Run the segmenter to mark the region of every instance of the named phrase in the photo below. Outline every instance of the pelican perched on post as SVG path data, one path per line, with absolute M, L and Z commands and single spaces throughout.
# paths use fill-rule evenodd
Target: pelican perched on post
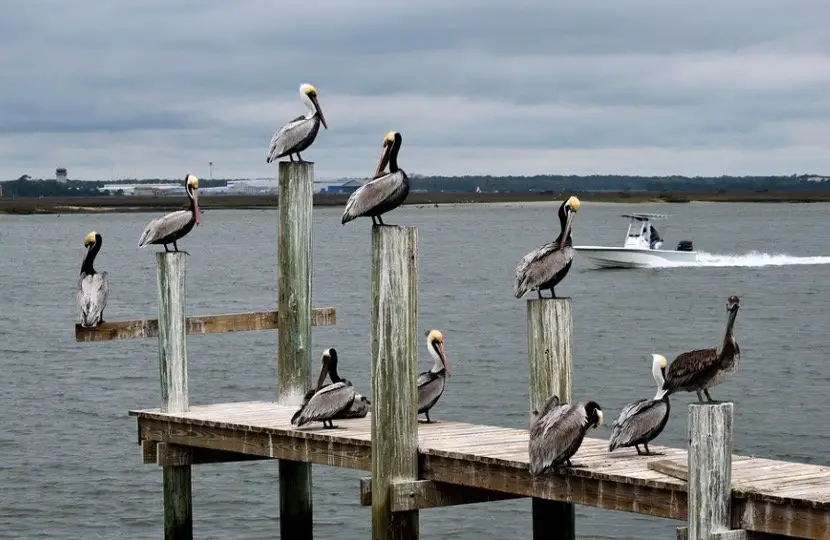
M 652 373 L 657 384 L 657 393 L 654 399 L 639 399 L 627 405 L 621 412 L 618 418 L 610 426 L 612 432 L 609 447 L 609 453 L 617 448 L 634 446 L 638 455 L 657 455 L 649 450 L 648 443 L 654 439 L 663 431 L 670 414 L 670 406 L 668 395 L 662 391 L 667 361 L 663 355 L 652 354 Z M 641 452 L 639 445 L 644 445 L 645 452 Z
M 444 340 L 442 333 L 437 330 L 431 330 L 426 334 L 428 350 L 434 361 L 433 367 L 427 371 L 420 373 L 417 381 L 418 395 L 418 414 L 425 414 L 427 423 L 431 423 L 429 411 L 436 403 L 443 393 L 447 378 L 452 374 L 445 353 L 443 344 Z
M 726 308 L 728 314 L 725 334 L 721 347 L 707 349 L 695 350 L 681 354 L 670 365 L 662 389 L 668 395 L 679 391 L 696 392 L 700 403 L 704 403 L 701 391 L 705 394 L 709 403 L 716 403 L 709 394 L 708 389 L 720 384 L 729 376 L 737 370 L 740 362 L 740 349 L 733 332 L 734 323 L 740 306 L 739 298 L 733 295 L 728 298 Z
M 189 233 L 194 225 L 200 224 L 200 213 L 198 199 L 198 193 L 199 179 L 195 176 L 188 173 L 185 178 L 185 189 L 190 202 L 190 209 L 173 212 L 151 221 L 144 230 L 139 240 L 138 247 L 143 248 L 151 244 L 162 244 L 169 253 L 168 244 L 173 243 L 174 251 L 178 253 L 177 241 Z
M 84 240 L 84 245 L 87 250 L 83 260 L 77 285 L 76 300 L 81 316 L 81 326 L 86 327 L 96 326 L 103 323 L 103 313 L 107 303 L 108 293 L 108 287 L 107 272 L 97 273 L 93 265 L 95 258 L 102 245 L 102 236 L 93 230 L 87 234 Z
M 571 229 L 573 220 L 580 207 L 580 200 L 576 197 L 571 195 L 560 207 L 558 212 L 561 228 L 560 233 L 554 242 L 547 243 L 524 256 L 517 265 L 515 272 L 514 294 L 516 298 L 522 298 L 528 291 L 535 290 L 542 299 L 541 289 L 549 289 L 551 293 L 551 298 L 556 298 L 554 288 L 567 274 L 572 264 L 574 252 L 572 245 Z
M 358 394 L 351 382 L 340 377 L 337 369 L 338 359 L 337 352 L 333 347 L 324 351 L 321 358 L 322 365 L 316 388 L 309 391 L 305 396 L 301 408 L 292 416 L 291 423 L 298 427 L 313 421 L 322 421 L 324 427 L 335 428 L 331 420 L 338 419 L 364 417 L 368 411 L 369 400 Z M 333 382 L 327 385 L 323 384 L 328 374 Z M 357 406 L 352 409 L 357 401 Z
M 319 101 L 316 87 L 304 82 L 300 87 L 300 94 L 309 111 L 305 114 L 297 117 L 283 126 L 274 133 L 270 141 L 266 163 L 270 163 L 287 155 L 292 163 L 294 160 L 291 154 L 296 154 L 299 162 L 304 162 L 299 152 L 306 150 L 315 140 L 321 123 L 326 130 L 327 124 Z
M 384 136 L 381 154 L 374 178 L 353 192 L 347 201 L 340 224 L 344 224 L 359 217 L 367 216 L 372 218 L 373 225 L 384 225 L 382 215 L 400 206 L 408 196 L 410 185 L 408 177 L 404 171 L 398 167 L 397 158 L 402 142 L 401 133 L 394 131 L 390 131 Z M 382 174 L 388 162 L 390 173 Z
M 588 429 L 602 426 L 603 414 L 598 403 L 591 401 L 584 403 L 560 405 L 558 395 L 551 395 L 540 412 L 535 411 L 529 434 L 530 473 L 535 476 L 554 470 L 563 465 L 572 467 L 570 459 L 578 450 Z

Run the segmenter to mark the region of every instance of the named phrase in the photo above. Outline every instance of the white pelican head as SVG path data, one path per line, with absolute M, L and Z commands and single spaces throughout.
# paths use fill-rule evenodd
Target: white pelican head
M 84 247 L 89 247 L 93 245 L 97 242 L 98 233 L 95 231 L 91 231 L 85 236 L 84 241 Z
M 448 378 L 451 374 L 449 363 L 444 350 L 444 341 L 443 334 L 438 330 L 434 329 L 426 333 L 428 348 L 430 354 L 435 361 L 437 366 L 439 362 L 446 372 Z
M 319 118 L 324 128 L 327 129 L 327 124 L 321 107 L 319 103 L 318 95 L 316 87 L 314 85 L 307 83 L 300 84 L 300 91 L 302 99 L 304 100 L 311 114 L 306 117 L 311 118 L 316 114 Z
M 571 196 L 564 202 L 560 208 L 559 213 L 560 222 L 562 227 L 562 231 L 559 248 L 564 248 L 566 241 L 570 237 L 573 218 L 578 211 L 580 206 L 580 200 L 575 196 Z

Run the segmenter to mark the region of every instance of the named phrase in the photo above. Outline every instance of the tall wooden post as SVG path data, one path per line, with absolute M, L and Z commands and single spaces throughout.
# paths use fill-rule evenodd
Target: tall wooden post
M 572 398 L 572 326 L 571 303 L 569 297 L 555 299 L 532 299 L 527 301 L 528 353 L 529 358 L 530 404 L 531 410 L 539 410 L 553 393 L 558 394 L 561 403 L 570 403 Z M 573 504 L 533 498 L 532 503 L 533 539 L 538 540 L 575 540 L 575 509 Z
M 186 254 L 179 252 L 157 252 L 156 256 L 157 264 L 157 282 L 159 306 L 159 361 L 161 388 L 161 411 L 173 413 L 186 412 L 189 407 L 188 397 L 185 313 Z M 191 466 L 187 465 L 163 466 L 164 514 L 164 540 L 192 540 Z
M 302 397 L 311 385 L 310 351 L 311 345 L 311 295 L 313 163 L 279 162 L 279 253 L 278 300 L 279 315 L 277 381 L 278 398 L 281 403 L 299 405 Z M 311 540 L 313 535 L 312 489 L 311 464 L 286 460 L 279 460 L 280 524 L 281 539 Z
M 372 226 L 372 321 L 371 325 L 372 357 L 372 539 L 377 540 L 406 540 L 419 538 L 419 515 L 417 510 L 392 513 L 391 486 L 395 481 L 415 481 L 418 475 L 417 372 L 418 261 L 417 256 L 417 229 L 409 227 L 387 226 Z
M 688 498 L 688 540 L 709 540 L 711 534 L 730 530 L 731 474 L 733 409 L 733 403 L 719 403 L 717 404 L 693 404 L 689 405 Z

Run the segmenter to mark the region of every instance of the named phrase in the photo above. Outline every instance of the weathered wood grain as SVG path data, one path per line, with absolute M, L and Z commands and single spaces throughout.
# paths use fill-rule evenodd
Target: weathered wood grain
M 689 409 L 689 435 L 690 445 L 688 455 L 688 540 L 708 540 L 711 534 L 730 530 L 731 474 L 733 403 L 720 403 L 718 404 L 690 404 Z
M 199 335 L 219 333 L 273 330 L 279 330 L 279 311 L 274 311 L 253 312 L 192 316 L 186 318 L 185 325 L 187 335 Z M 107 322 L 96 327 L 83 328 L 79 323 L 75 327 L 75 342 L 90 342 L 157 337 L 159 332 L 159 319 L 137 319 L 124 321 Z M 311 326 L 328 326 L 336 324 L 336 311 L 334 307 L 312 308 Z
M 310 349 L 311 345 L 312 253 L 312 227 L 313 163 L 279 162 L 278 298 L 279 318 L 277 377 L 277 392 L 280 402 L 298 405 L 311 383 Z M 281 538 L 308 540 L 313 539 L 312 486 L 311 464 L 284 460 L 279 463 L 280 523 Z
M 372 536 L 374 540 L 392 540 L 417 539 L 419 535 L 419 511 L 393 512 L 393 486 L 395 482 L 416 480 L 418 475 L 417 370 L 418 331 L 418 238 L 416 228 L 393 226 L 372 226 L 372 314 L 371 318 L 372 382 L 372 480 L 373 492 L 372 515 Z
M 185 325 L 186 301 L 186 254 L 179 252 L 157 252 L 156 256 L 157 264 L 157 285 L 159 304 L 159 365 L 161 389 L 161 412 L 182 413 L 189 409 L 187 370 L 187 355 Z M 163 483 L 164 533 L 165 540 L 192 540 L 191 470 L 189 465 L 172 464 L 162 467 Z
M 492 491 L 479 488 L 472 488 L 427 480 L 416 480 L 418 481 L 396 483 L 392 484 L 392 512 L 398 512 L 488 502 L 507 500 L 519 498 L 520 496 Z M 372 502 L 371 477 L 360 479 L 360 504 L 364 506 L 370 506 Z
M 655 471 L 678 479 L 684 481 L 688 480 L 688 467 L 669 460 L 658 460 L 656 461 L 652 461 L 648 463 L 648 468 Z
M 539 410 L 553 393 L 558 395 L 561 403 L 571 403 L 572 375 L 572 351 L 571 342 L 572 320 L 570 299 L 555 299 L 532 299 L 527 301 L 528 350 L 530 373 L 530 411 Z M 545 539 L 568 540 L 575 540 L 575 506 L 571 504 L 533 498 L 532 505 L 533 538 L 537 540 Z

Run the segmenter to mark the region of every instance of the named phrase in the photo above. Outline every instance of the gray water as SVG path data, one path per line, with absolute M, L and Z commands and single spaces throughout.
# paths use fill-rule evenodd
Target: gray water
M 714 391 L 712 397 L 736 401 L 735 452 L 828 465 L 825 412 L 829 404 L 825 352 L 827 344 L 829 236 L 826 229 L 828 205 L 752 204 L 619 205 L 584 203 L 573 226 L 575 244 L 620 244 L 626 223 L 617 216 L 625 211 L 664 211 L 674 216 L 661 231 L 670 247 L 686 237 L 707 254 L 699 267 L 644 270 L 595 270 L 579 259 L 556 292 L 573 297 L 575 332 L 575 398 L 599 400 L 610 422 L 626 402 L 655 393 L 647 355 L 657 351 L 671 358 L 688 349 L 717 345 L 723 334 L 726 296 L 737 293 L 742 302 L 735 330 L 743 353 L 740 374 Z M 159 538 L 162 525 L 161 470 L 142 464 L 134 420 L 126 410 L 159 406 L 156 339 L 75 344 L 74 290 L 87 231 L 98 230 L 105 240 L 95 268 L 110 274 L 109 321 L 157 316 L 154 256 L 134 246 L 151 214 L 0 216 L 0 364 L 4 386 L 0 399 L 0 538 Z M 528 417 L 525 302 L 511 297 L 513 269 L 520 256 L 557 233 L 556 204 L 403 207 L 386 220 L 420 228 L 420 328 L 443 330 L 454 379 L 434 411 L 433 418 L 526 428 Z M 277 211 L 216 211 L 205 212 L 202 222 L 179 246 L 188 251 L 188 314 L 275 310 Z M 369 221 L 339 226 L 339 208 L 314 208 L 314 304 L 337 307 L 338 326 L 313 329 L 314 362 L 326 346 L 339 349 L 343 374 L 369 393 Z M 195 537 L 249 539 L 278 537 L 277 463 L 201 465 L 193 468 Z M 188 343 L 191 403 L 202 403 L 275 399 L 275 334 L 262 332 L 191 337 Z M 529 500 L 421 511 L 422 538 L 531 539 Z M 314 466 L 315 529 L 317 538 L 363 539 L 370 535 L 370 510 L 358 505 L 358 478 L 365 473 Z M 669 539 L 679 522 L 577 506 L 577 533 L 580 538 Z M 686 408 L 693 395 L 675 397 L 673 415 L 659 443 L 681 446 L 687 429 Z M 608 437 L 604 427 L 592 436 Z M 423 368 L 429 357 L 420 349 Z

